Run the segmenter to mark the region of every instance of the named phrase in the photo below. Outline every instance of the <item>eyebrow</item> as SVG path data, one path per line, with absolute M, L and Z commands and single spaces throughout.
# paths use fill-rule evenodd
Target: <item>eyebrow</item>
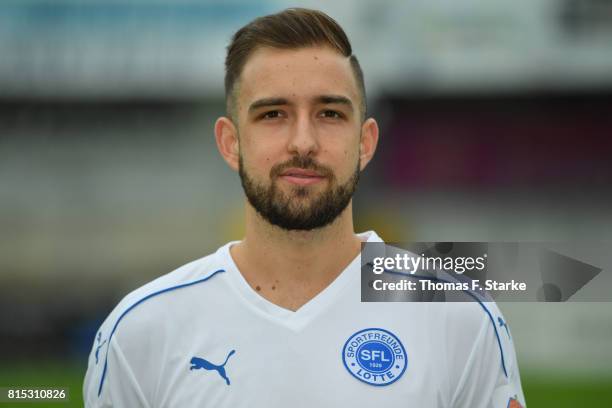
M 263 107 L 279 106 L 284 105 L 290 105 L 291 103 L 285 98 L 279 98 L 273 97 L 271 98 L 265 98 L 257 100 L 250 104 L 248 111 L 252 112 Z M 354 109 L 353 104 L 350 99 L 344 96 L 338 95 L 321 95 L 314 98 L 313 99 L 315 103 L 326 104 L 340 104 L 348 106 L 352 112 Z
M 251 112 L 257 109 L 264 107 L 276 106 L 289 104 L 288 100 L 284 98 L 265 98 L 257 100 L 250 105 L 248 111 Z
M 323 95 L 315 98 L 316 103 L 329 104 L 340 104 L 348 106 L 352 112 L 353 108 L 353 104 L 350 99 L 344 96 L 338 95 Z

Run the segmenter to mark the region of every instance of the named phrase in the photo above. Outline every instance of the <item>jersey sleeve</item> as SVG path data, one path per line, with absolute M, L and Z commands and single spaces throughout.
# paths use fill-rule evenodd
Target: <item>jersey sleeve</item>
M 135 375 L 119 344 L 117 337 L 111 337 L 110 341 L 104 340 L 101 335 L 105 330 L 103 325 L 94 343 L 89 359 L 83 389 L 84 407 L 89 408 L 96 408 L 119 407 L 149 408 L 150 404 L 148 403 Z
M 216 255 L 213 254 L 187 264 L 140 287 L 126 295 L 111 312 L 97 332 L 88 360 L 88 368 L 84 379 L 83 390 L 84 405 L 88 408 L 116 407 L 147 408 L 157 404 L 156 395 L 160 369 L 151 369 L 156 360 L 151 350 L 158 350 L 163 339 L 152 345 L 159 338 L 153 334 L 164 330 L 159 317 L 160 311 L 167 312 L 165 303 L 151 302 L 150 299 L 157 299 L 157 296 L 175 289 L 206 281 L 224 269 L 217 267 Z M 151 303 L 156 305 L 152 312 Z
M 467 358 L 454 395 L 452 399 L 451 406 L 455 408 L 511 408 L 527 407 L 522 389 L 515 351 L 510 331 L 500 311 L 494 303 L 481 304 L 484 312 L 478 333 L 473 337 L 473 346 L 468 349 Z

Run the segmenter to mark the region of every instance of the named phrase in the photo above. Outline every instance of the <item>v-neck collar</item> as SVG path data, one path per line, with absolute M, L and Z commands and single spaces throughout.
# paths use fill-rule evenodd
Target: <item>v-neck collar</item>
M 248 283 L 239 270 L 231 255 L 230 247 L 240 241 L 232 241 L 221 247 L 219 251 L 228 272 L 227 276 L 232 287 L 247 306 L 263 317 L 269 320 L 295 331 L 299 331 L 309 324 L 319 313 L 323 311 L 333 302 L 352 279 L 360 281 L 360 253 L 356 256 L 342 272 L 331 283 L 315 296 L 295 311 L 284 308 L 268 300 L 255 291 Z M 365 242 L 383 242 L 373 230 L 357 235 Z

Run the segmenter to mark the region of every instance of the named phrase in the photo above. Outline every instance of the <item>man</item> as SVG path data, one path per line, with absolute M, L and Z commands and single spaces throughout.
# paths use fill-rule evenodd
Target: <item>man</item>
M 243 241 L 227 243 L 214 254 L 193 262 L 138 289 L 124 298 L 100 328 L 92 349 L 84 389 L 86 407 L 314 407 L 331 406 L 500 407 L 524 402 L 514 351 L 509 336 L 497 328 L 494 318 L 502 317 L 494 305 L 483 306 L 475 302 L 447 304 L 409 303 L 360 303 L 360 243 L 382 241 L 374 232 L 354 234 L 351 201 L 359 176 L 374 155 L 378 140 L 377 121 L 366 117 L 366 99 L 362 71 L 345 34 L 336 22 L 320 11 L 291 9 L 253 21 L 235 33 L 226 58 L 226 96 L 228 116 L 217 119 L 214 130 L 220 155 L 240 176 L 246 197 L 246 233 Z

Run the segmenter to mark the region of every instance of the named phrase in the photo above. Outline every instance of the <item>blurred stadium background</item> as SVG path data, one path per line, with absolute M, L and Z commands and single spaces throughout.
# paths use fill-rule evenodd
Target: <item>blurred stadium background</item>
M 230 34 L 253 17 L 296 5 L 319 8 L 336 18 L 346 29 L 365 70 L 371 113 L 381 122 L 382 138 L 377 158 L 365 174 L 355 201 L 358 229 L 377 229 L 388 241 L 536 241 L 541 240 L 612 241 L 612 2 L 608 0 L 514 0 L 310 1 L 130 0 L 3 0 L 0 11 L 0 386 L 68 385 L 73 403 L 53 406 L 79 406 L 86 356 L 98 325 L 120 298 L 136 287 L 241 236 L 242 193 L 237 176 L 224 165 L 214 146 L 212 122 L 223 113 L 223 61 Z M 571 302 L 562 304 L 508 303 L 500 305 L 512 327 L 528 403 L 531 407 L 612 406 L 612 308 L 610 303 Z

